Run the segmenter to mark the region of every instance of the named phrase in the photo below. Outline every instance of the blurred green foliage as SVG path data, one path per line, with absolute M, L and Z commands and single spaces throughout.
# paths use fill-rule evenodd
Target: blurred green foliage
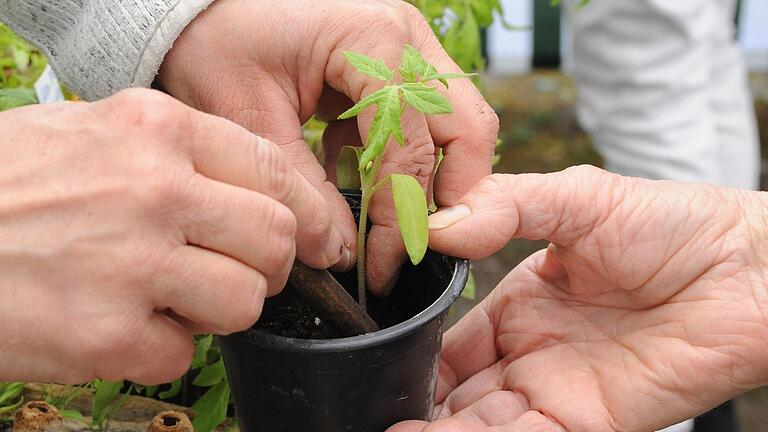
M 37 103 L 37 98 L 33 87 L 35 82 L 42 72 L 47 64 L 46 58 L 33 46 L 16 35 L 6 26 L 0 23 L 0 111 L 25 105 Z

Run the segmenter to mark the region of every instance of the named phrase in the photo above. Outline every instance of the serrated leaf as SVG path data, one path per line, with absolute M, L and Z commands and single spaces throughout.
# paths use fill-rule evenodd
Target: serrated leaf
M 410 45 L 406 45 L 404 49 L 400 70 L 403 80 L 407 83 L 414 83 L 420 81 L 425 74 L 427 74 L 429 69 L 434 69 L 423 57 L 419 51 Z
M 391 177 L 393 197 L 400 231 L 410 259 L 414 265 L 418 265 L 426 253 L 429 239 L 428 216 L 426 197 L 420 184 L 412 176 L 394 173 Z
M 397 141 L 403 146 L 404 140 L 401 121 L 402 108 L 400 100 L 400 89 L 396 86 L 387 86 L 388 91 L 377 104 L 377 111 L 370 127 L 366 142 L 366 148 L 361 157 L 360 163 L 358 167 L 362 172 L 368 164 L 384 151 L 387 142 L 390 136 L 394 136 Z
M 192 384 L 201 387 L 210 387 L 217 384 L 226 379 L 226 373 L 223 359 L 219 359 L 218 361 L 205 367 L 195 379 Z
M 406 102 L 415 109 L 425 114 L 443 114 L 452 113 L 453 109 L 449 101 L 435 88 L 427 86 L 422 83 L 411 83 L 402 85 L 403 96 Z
M 163 400 L 169 399 L 179 394 L 182 386 L 182 382 L 181 378 L 180 378 L 172 382 L 169 389 L 159 393 L 158 397 Z
M 341 150 L 336 162 L 337 187 L 341 189 L 346 189 L 361 190 L 361 181 L 359 167 L 359 161 L 362 155 L 363 149 L 360 147 L 344 146 Z
M 356 116 L 362 112 L 365 109 L 375 104 L 378 104 L 384 96 L 385 97 L 392 89 L 388 86 L 377 91 L 372 93 L 360 101 L 351 108 L 345 112 L 341 114 L 338 118 L 339 120 L 343 120 L 351 118 Z
M 76 410 L 72 409 L 62 409 L 64 410 L 60 410 L 60 413 L 63 418 L 66 419 L 74 420 L 86 423 L 86 420 L 82 413 Z
M 222 381 L 209 389 L 190 409 L 196 414 L 193 421 L 193 430 L 196 432 L 211 432 L 220 424 L 225 420 L 230 398 L 230 389 L 227 381 Z
M 394 77 L 394 71 L 387 67 L 383 60 L 379 59 L 374 59 L 364 55 L 355 52 L 345 51 L 343 54 L 347 59 L 358 71 L 362 73 L 383 81 L 390 82 Z

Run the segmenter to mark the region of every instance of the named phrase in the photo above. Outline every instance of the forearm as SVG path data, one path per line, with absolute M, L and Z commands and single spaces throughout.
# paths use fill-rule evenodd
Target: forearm
M 146 87 L 151 84 L 164 57 L 187 24 L 214 0 L 144 0 L 132 2 L 111 2 L 96 0 L 0 0 L 0 21 L 5 22 L 15 31 L 37 45 L 47 56 L 61 79 L 78 95 L 89 100 L 103 98 L 127 87 Z

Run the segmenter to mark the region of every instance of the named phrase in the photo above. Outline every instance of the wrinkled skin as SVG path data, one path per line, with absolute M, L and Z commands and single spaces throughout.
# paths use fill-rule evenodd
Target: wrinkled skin
M 96 103 L 67 103 L 36 106 L 0 113 L 0 132 L 0 275 L 0 381 L 81 383 L 97 378 L 134 381 L 147 384 L 169 382 L 187 371 L 194 350 L 192 334 L 197 332 L 225 334 L 249 328 L 258 319 L 265 296 L 281 291 L 295 257 L 295 236 L 314 237 L 320 248 L 312 261 L 317 265 L 338 253 L 342 239 L 332 236 L 323 196 L 294 169 L 276 145 L 227 120 L 197 112 L 167 95 L 147 90 L 130 90 Z M 314 211 L 301 212 L 305 205 Z
M 228 118 L 279 145 L 294 165 L 324 196 L 334 225 L 344 238 L 346 251 L 323 267 L 347 269 L 354 265 L 357 252 L 356 231 L 351 213 L 334 185 L 336 157 L 343 145 L 360 145 L 375 112 L 369 108 L 358 120 L 334 121 L 338 115 L 364 96 L 380 88 L 383 83 L 358 72 L 347 62 L 342 53 L 348 50 L 383 59 L 392 68 L 398 67 L 404 44 L 412 44 L 441 72 L 461 72 L 445 52 L 416 8 L 400 0 L 218 0 L 189 25 L 166 58 L 158 79 L 169 93 L 195 108 Z M 415 176 L 426 191 L 431 191 L 433 182 L 436 201 L 441 205 L 452 205 L 482 178 L 489 174 L 498 131 L 498 119 L 471 82 L 466 80 L 453 80 L 445 94 L 454 106 L 455 114 L 429 117 L 409 109 L 403 122 L 408 147 L 402 148 L 391 141 L 380 175 L 404 171 Z M 376 195 L 372 203 L 371 219 L 374 224 L 369 236 L 367 251 L 369 289 L 378 294 L 385 294 L 390 288 L 406 255 L 397 224 L 389 188 Z M 321 166 L 303 140 L 301 125 L 314 114 L 331 123 L 324 138 L 327 165 Z M 299 236 L 297 240 L 297 257 L 304 262 L 318 250 L 315 244 Z M 439 175 L 433 179 L 436 147 L 442 147 L 445 155 Z
M 460 201 L 467 206 L 433 216 L 432 246 L 440 251 L 478 259 L 493 253 L 511 238 L 548 239 L 554 246 L 533 255 L 513 270 L 487 298 L 445 335 L 435 423 L 407 422 L 391 428 L 388 432 L 651 431 L 701 413 L 734 396 L 768 382 L 768 295 L 766 288 L 765 195 L 700 185 L 623 178 L 589 167 L 580 167 L 552 175 L 490 176 Z

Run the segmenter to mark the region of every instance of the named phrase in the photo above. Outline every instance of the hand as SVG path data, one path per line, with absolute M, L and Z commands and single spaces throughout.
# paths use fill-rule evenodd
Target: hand
M 768 295 L 766 279 L 766 204 L 764 195 L 699 185 L 624 178 L 589 167 L 579 167 L 550 175 L 490 176 L 460 201 L 460 206 L 433 216 L 432 246 L 443 252 L 474 258 L 486 257 L 512 238 L 547 239 L 554 245 L 530 257 L 508 275 L 488 298 L 446 334 L 438 390 L 437 422 L 407 422 L 392 428 L 389 432 L 572 431 L 651 431 L 701 413 L 734 396 L 768 381 Z
M 349 50 L 385 60 L 389 66 L 398 65 L 404 45 L 412 44 L 441 72 L 460 72 L 441 47 L 429 26 L 414 7 L 400 0 L 258 0 L 218 0 L 188 26 L 165 59 L 159 79 L 169 93 L 196 108 L 228 118 L 279 145 L 297 168 L 326 198 L 333 224 L 343 235 L 349 255 L 327 264 L 341 270 L 353 267 L 356 253 L 356 229 L 348 207 L 331 182 L 335 179 L 335 160 L 343 145 L 360 145 L 372 118 L 370 110 L 358 120 L 334 121 L 336 117 L 364 96 L 376 90 L 381 83 L 354 70 L 342 55 L 342 51 Z M 435 163 L 435 146 L 442 147 L 445 157 L 434 183 L 435 197 L 439 205 L 452 205 L 482 178 L 489 174 L 498 130 L 498 119 L 469 80 L 455 80 L 446 94 L 455 109 L 454 114 L 429 118 L 410 110 L 404 121 L 407 148 L 390 145 L 380 176 L 401 171 L 415 175 L 426 191 L 431 186 Z M 367 259 L 369 289 L 382 295 L 390 288 L 406 255 L 397 224 L 390 191 L 385 189 L 373 199 Z M 325 135 L 326 166 L 323 170 L 303 139 L 301 126 L 314 114 L 331 123 Z M 316 247 L 298 235 L 297 255 L 304 263 L 315 253 Z
M 249 328 L 260 315 L 264 297 L 281 291 L 295 255 L 295 232 L 327 238 L 331 228 L 323 197 L 290 165 L 276 146 L 225 120 L 197 112 L 158 92 L 131 90 L 96 104 L 56 104 L 3 112 L 0 133 L 0 275 L 0 381 L 24 381 L 80 383 L 97 377 L 110 380 L 126 379 L 147 384 L 167 382 L 186 372 L 193 353 L 192 332 L 211 332 L 224 334 Z M 321 246 L 319 255 L 334 254 L 340 249 L 341 238 Z

